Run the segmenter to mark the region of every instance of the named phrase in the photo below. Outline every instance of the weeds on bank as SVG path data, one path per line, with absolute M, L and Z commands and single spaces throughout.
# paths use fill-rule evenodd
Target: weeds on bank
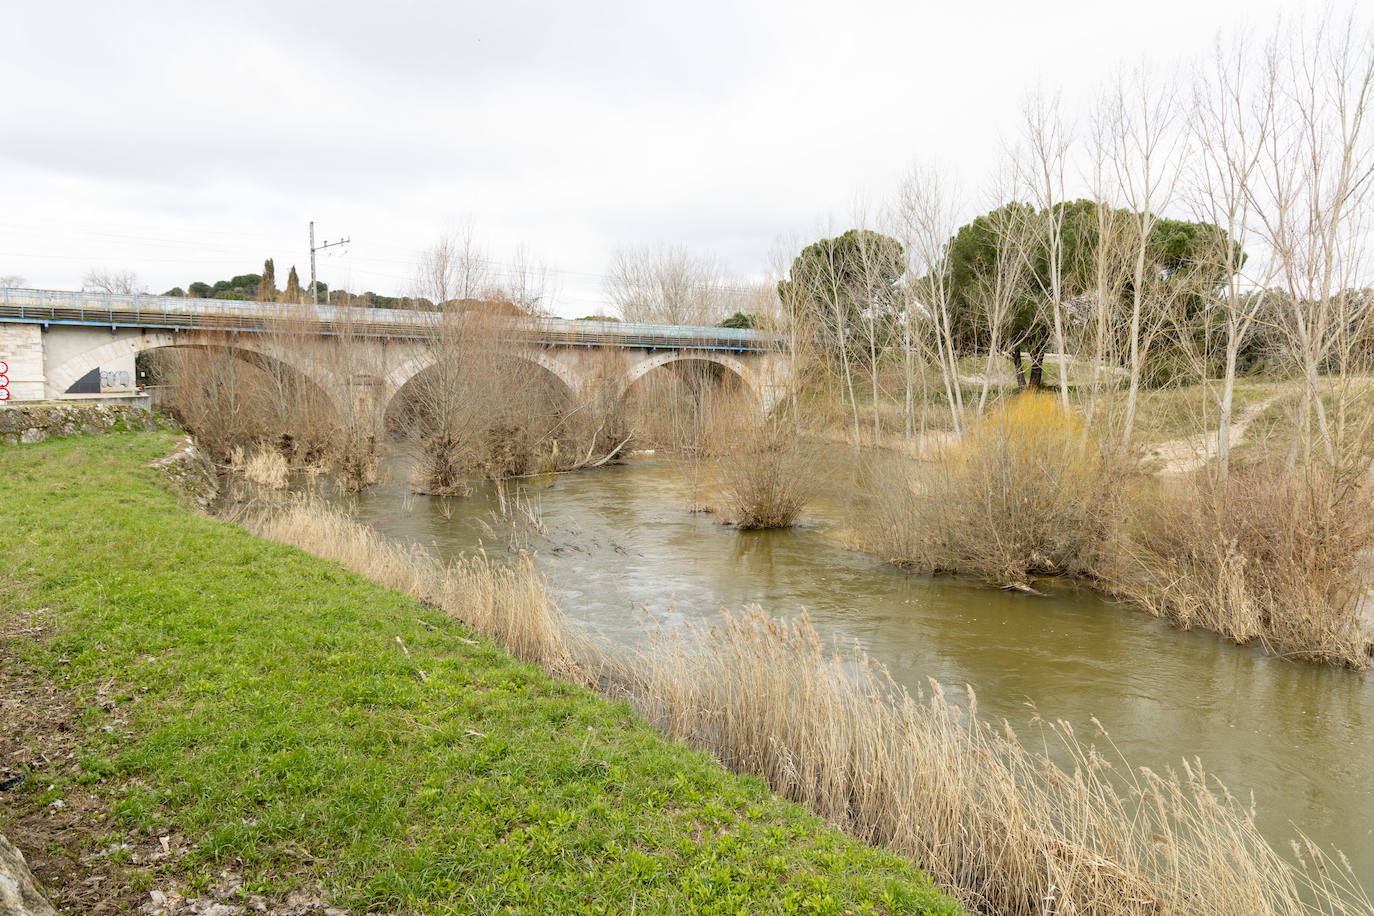
M 285 489 L 289 479 L 289 468 L 286 458 L 277 450 L 259 446 L 249 455 L 245 455 L 245 449 L 240 445 L 231 450 L 229 462 L 231 467 L 241 473 L 254 484 L 273 490 Z
M 807 619 L 779 620 L 754 607 L 710 625 L 666 632 L 648 648 L 623 661 L 617 676 L 641 712 L 672 737 L 706 748 L 734 769 L 762 774 L 779 794 L 798 801 L 862 840 L 906 855 L 974 910 L 1016 916 L 1039 914 L 1367 914 L 1373 910 L 1346 870 L 1305 843 L 1313 868 L 1305 872 L 1288 863 L 1258 834 L 1252 812 L 1193 761 L 1165 774 L 1131 767 L 1115 753 L 1105 732 L 1082 740 L 1067 722 L 1034 721 L 1047 752 L 1032 752 L 1007 724 L 980 720 L 974 690 L 950 693 L 932 680 L 929 693 L 909 694 L 860 649 L 827 649 Z M 1070 763 L 1061 767 L 1047 756 L 1051 745 Z
M 1185 629 L 1202 627 L 1243 644 L 1257 642 L 1285 657 L 1363 668 L 1369 664 L 1372 622 L 1362 616 L 1370 583 L 1368 555 L 1374 548 L 1374 496 L 1366 476 L 1367 456 L 1332 467 L 1317 461 L 1287 462 L 1271 448 L 1252 455 L 1225 478 L 1204 461 L 1194 473 L 1165 484 L 1142 475 L 1128 456 L 1114 454 L 1049 394 L 1027 392 L 997 406 L 973 424 L 963 439 L 933 451 L 921 462 L 893 458 L 869 472 L 873 497 L 857 530 L 860 545 L 892 562 L 926 572 L 962 574 L 1005 587 L 1030 589 L 1034 576 L 1077 576 Z
M 531 557 L 524 553 L 512 567 L 497 563 L 482 553 L 465 556 L 449 564 L 442 563 L 414 544 L 407 548 L 388 540 L 372 528 L 356 523 L 341 511 L 315 500 L 301 498 L 285 508 L 250 510 L 240 520 L 244 527 L 262 537 L 300 547 L 404 593 L 436 605 L 485 635 L 495 637 L 520 660 L 539 664 L 554 672 L 571 671 L 571 660 L 563 638 L 568 629 L 558 608 L 551 600 Z
M 1362 478 L 1341 480 L 1336 474 L 1312 467 L 1296 473 L 1272 463 L 1238 471 L 1222 481 L 1201 473 L 1174 487 L 1155 491 L 1119 564 L 1114 589 L 1132 602 L 1187 629 L 1198 626 L 1243 643 L 1260 641 L 1272 652 L 1294 658 L 1362 667 L 1368 664 L 1368 636 L 1361 613 L 1368 591 L 1366 556 L 1374 546 L 1374 522 L 1367 482 Z

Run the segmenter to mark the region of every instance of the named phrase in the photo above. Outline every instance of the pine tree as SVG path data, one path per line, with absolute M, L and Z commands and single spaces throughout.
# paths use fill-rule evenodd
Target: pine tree
M 273 260 L 269 258 L 265 261 L 263 271 L 258 286 L 256 300 L 266 302 L 276 301 L 278 293 L 275 283 L 275 277 Z
M 299 280 L 294 264 L 290 269 L 285 291 L 282 297 L 285 301 L 294 304 L 302 304 L 303 300 Z

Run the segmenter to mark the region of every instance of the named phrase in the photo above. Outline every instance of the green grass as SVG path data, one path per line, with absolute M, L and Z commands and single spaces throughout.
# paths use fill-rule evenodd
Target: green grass
M 226 866 L 241 871 L 251 891 L 277 896 L 296 886 L 320 886 L 335 905 L 358 911 L 624 913 L 958 913 L 910 864 L 851 840 L 769 792 L 760 779 L 730 774 L 710 758 L 660 738 L 623 703 L 611 703 L 522 663 L 441 613 L 322 560 L 184 510 L 144 464 L 173 447 L 166 433 L 117 433 L 0 449 L 0 618 L 40 611 L 52 635 L 44 641 L 13 640 L 2 652 L 89 699 L 102 688 L 111 708 L 90 702 L 80 720 L 80 767 L 53 767 L 10 795 L 35 809 L 74 792 L 94 792 L 113 813 L 93 845 L 180 832 L 190 852 L 158 863 L 156 875 L 205 889 Z

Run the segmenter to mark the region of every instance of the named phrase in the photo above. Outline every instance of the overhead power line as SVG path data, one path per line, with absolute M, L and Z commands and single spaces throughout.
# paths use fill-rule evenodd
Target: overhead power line
M 348 238 L 333 243 L 326 241 L 317 247 L 315 243 L 314 223 L 312 219 L 309 224 L 310 253 L 311 287 L 312 304 L 318 304 L 318 294 L 316 276 L 316 251 L 349 244 L 350 239 Z

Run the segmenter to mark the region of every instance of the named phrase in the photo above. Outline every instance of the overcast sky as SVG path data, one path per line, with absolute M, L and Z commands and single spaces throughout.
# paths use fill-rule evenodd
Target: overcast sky
M 843 230 L 858 205 L 881 206 L 912 162 L 936 158 L 958 177 L 976 206 L 1026 95 L 1038 86 L 1063 93 L 1066 111 L 1081 110 L 1117 68 L 1147 58 L 1161 68 L 1205 54 L 1220 30 L 1268 26 L 1278 10 L 1297 10 L 1301 0 L 1111 0 L 815 3 L 237 2 L 231 4 L 31 3 L 6 5 L 6 52 L 0 56 L 0 275 L 19 274 L 31 286 L 75 290 L 91 267 L 135 271 L 152 292 L 259 270 L 265 257 L 274 257 L 280 284 L 293 263 L 308 280 L 307 223 L 314 219 L 319 240 L 351 236 L 351 244 L 319 258 L 319 278 L 336 287 L 401 295 L 409 290 L 418 252 L 445 231 L 470 226 L 499 273 L 521 244 L 551 269 L 557 313 L 578 316 L 603 309 L 601 277 L 617 245 L 669 243 L 717 257 L 742 279 L 766 276 L 772 250 Z

